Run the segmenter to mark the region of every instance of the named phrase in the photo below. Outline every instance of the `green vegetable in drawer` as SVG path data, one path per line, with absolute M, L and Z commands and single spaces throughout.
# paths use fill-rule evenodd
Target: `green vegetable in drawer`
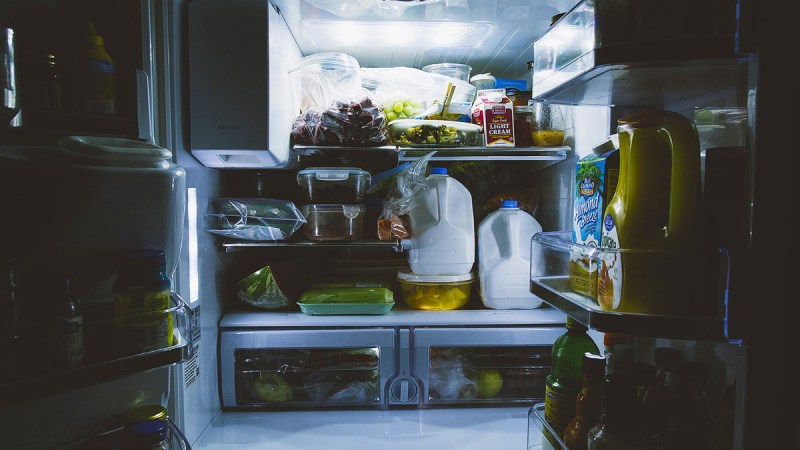
M 347 287 L 341 287 L 337 288 L 329 288 L 311 289 L 303 293 L 298 302 L 308 304 L 328 304 L 337 303 L 382 304 L 393 303 L 393 295 L 391 291 L 385 288 Z

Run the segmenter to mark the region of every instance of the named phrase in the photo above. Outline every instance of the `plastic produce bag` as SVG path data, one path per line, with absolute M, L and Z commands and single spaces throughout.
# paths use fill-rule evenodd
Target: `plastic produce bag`
M 302 213 L 291 201 L 265 198 L 220 198 L 212 201 L 205 216 L 207 225 L 206 231 L 227 237 L 249 240 L 283 240 L 288 238 L 302 226 L 307 221 Z
M 291 134 L 292 143 L 302 145 L 333 146 L 381 146 L 387 143 L 386 117 L 383 112 L 381 105 L 375 103 L 370 97 L 366 95 L 358 100 L 338 100 L 325 110 L 321 110 L 316 107 L 307 111 L 296 118 Z
M 429 383 L 431 397 L 442 400 L 471 400 L 477 398 L 477 385 L 474 379 L 474 365 L 468 358 L 461 354 L 452 352 L 443 351 L 431 356 L 431 363 Z
M 300 272 L 294 263 L 277 263 L 262 268 L 239 281 L 237 295 L 242 302 L 258 308 L 267 310 L 286 309 L 294 304 L 299 293 L 299 283 L 295 275 Z
M 376 102 L 383 105 L 388 123 L 396 119 L 413 118 L 421 114 L 436 101 L 443 103 L 450 83 L 455 87 L 451 101 L 457 103 L 465 103 L 471 105 L 477 89 L 470 83 L 460 79 L 407 67 L 395 67 L 391 68 L 360 68 L 362 85 L 373 92 Z
M 428 160 L 437 152 L 431 152 L 409 164 L 400 171 L 393 174 L 388 178 L 380 182 L 383 189 L 387 189 L 386 200 L 383 210 L 378 220 L 377 227 L 377 235 L 380 240 L 402 239 L 411 235 L 402 217 L 407 215 L 417 197 L 428 188 L 426 181 Z M 371 194 L 373 188 L 369 188 L 367 194 Z M 374 178 L 381 178 L 379 174 Z

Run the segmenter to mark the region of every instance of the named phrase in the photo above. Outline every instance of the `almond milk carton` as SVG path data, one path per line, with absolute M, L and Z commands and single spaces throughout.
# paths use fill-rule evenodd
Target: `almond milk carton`
M 484 144 L 488 147 L 515 147 L 513 120 L 513 104 L 506 94 L 505 89 L 485 89 L 477 91 L 477 95 L 471 109 L 472 123 L 479 125 L 483 128 Z

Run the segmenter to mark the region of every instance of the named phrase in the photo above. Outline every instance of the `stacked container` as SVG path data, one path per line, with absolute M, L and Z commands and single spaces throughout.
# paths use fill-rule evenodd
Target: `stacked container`
M 319 241 L 356 240 L 363 236 L 363 225 L 366 208 L 363 202 L 365 192 L 371 178 L 369 172 L 358 168 L 348 167 L 337 168 L 319 167 L 311 167 L 297 173 L 297 181 L 308 204 L 302 205 L 300 209 L 307 221 L 303 228 L 304 236 L 309 239 Z
M 427 187 L 415 201 L 409 213 L 411 238 L 403 241 L 403 245 L 408 249 L 410 271 L 400 271 L 398 275 L 404 302 L 410 306 L 418 309 L 439 310 L 458 309 L 469 301 L 470 288 L 475 278 L 472 270 L 475 259 L 475 239 L 474 220 L 471 194 L 459 181 L 448 176 L 446 168 L 434 167 L 426 180 Z

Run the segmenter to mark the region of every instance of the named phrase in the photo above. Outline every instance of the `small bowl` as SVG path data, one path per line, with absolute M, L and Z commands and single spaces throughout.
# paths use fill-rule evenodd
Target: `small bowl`
M 402 300 L 409 306 L 416 309 L 429 310 L 449 310 L 461 308 L 469 302 L 472 286 L 476 278 L 474 273 L 462 275 L 418 275 L 408 271 L 400 271 L 397 276 L 400 286 Z

